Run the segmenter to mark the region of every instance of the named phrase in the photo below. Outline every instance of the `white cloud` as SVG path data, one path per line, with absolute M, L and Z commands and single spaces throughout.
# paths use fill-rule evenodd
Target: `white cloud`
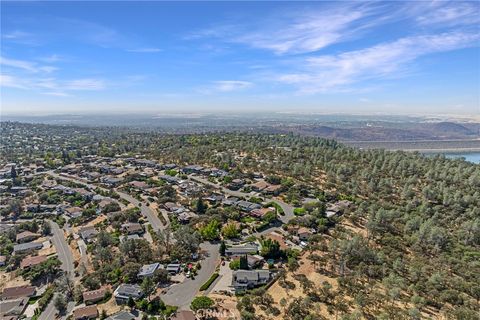
M 2 37 L 5 39 L 19 39 L 27 37 L 29 37 L 32 35 L 29 33 L 18 30 L 15 30 L 15 31 L 8 33 L 3 34 Z
M 253 47 L 272 51 L 277 54 L 314 52 L 326 47 L 335 43 L 341 42 L 352 36 L 356 29 L 351 25 L 366 16 L 366 12 L 359 10 L 354 10 L 346 12 L 342 10 L 337 12 L 323 13 L 320 12 L 304 15 L 295 19 L 290 23 L 279 28 L 275 28 L 271 30 L 262 30 L 259 32 L 253 32 L 234 38 L 234 41 L 246 44 Z
M 13 88 L 22 89 L 26 89 L 25 85 L 20 80 L 13 76 L 5 74 L 0 74 L 0 87 Z
M 106 89 L 106 82 L 102 79 L 96 79 L 90 78 L 67 80 L 60 80 L 52 77 L 48 78 L 40 77 L 20 77 L 7 74 L 0 74 L 0 87 L 21 89 L 31 91 L 35 91 L 44 94 L 58 96 L 69 96 L 69 92 L 76 91 L 94 91 Z
M 37 63 L 28 61 L 12 59 L 7 58 L 3 57 L 0 56 L 0 65 L 2 65 L 8 67 L 21 69 L 30 72 L 35 73 L 42 72 L 49 73 L 58 70 L 58 68 L 52 66 L 48 66 L 38 65 Z
M 402 38 L 392 42 L 377 45 L 364 49 L 346 52 L 335 55 L 324 55 L 307 58 L 301 61 L 298 72 L 277 75 L 276 81 L 296 85 L 301 93 L 311 94 L 336 89 L 344 89 L 349 85 L 363 81 L 401 75 L 411 62 L 424 55 L 469 47 L 478 46 L 479 34 L 475 33 L 450 32 L 436 35 L 417 36 Z
M 344 3 L 337 5 L 326 4 L 322 8 L 313 10 L 307 7 L 302 11 L 288 12 L 265 17 L 261 22 L 256 24 L 243 21 L 239 24 L 219 25 L 212 28 L 198 31 L 185 39 L 219 38 L 226 42 L 245 44 L 251 47 L 270 51 L 278 55 L 316 52 L 331 45 L 351 40 L 361 32 L 389 20 L 394 14 L 385 11 L 382 5 L 374 3 Z
M 439 1 L 441 2 L 431 2 L 429 10 L 423 13 L 416 18 L 417 23 L 424 26 L 429 25 L 440 25 L 443 27 L 448 26 L 478 24 L 480 21 L 480 2 L 463 2 L 457 1 L 453 3 Z
M 227 92 L 239 90 L 247 88 L 252 86 L 252 83 L 247 81 L 229 80 L 225 80 L 221 81 L 215 81 L 213 85 L 213 87 L 216 91 Z

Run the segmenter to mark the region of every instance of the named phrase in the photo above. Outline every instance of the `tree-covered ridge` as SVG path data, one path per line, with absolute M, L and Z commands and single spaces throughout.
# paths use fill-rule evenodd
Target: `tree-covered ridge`
M 374 284 L 382 284 L 388 299 L 401 301 L 420 310 L 427 307 L 443 311 L 454 318 L 465 319 L 478 319 L 480 292 L 480 166 L 460 160 L 450 160 L 441 156 L 426 157 L 416 153 L 392 152 L 381 150 L 360 150 L 342 145 L 334 141 L 294 135 L 277 135 L 237 133 L 216 133 L 189 135 L 167 135 L 151 131 L 145 132 L 119 128 L 91 128 L 30 125 L 7 123 L 2 125 L 2 158 L 9 161 L 28 160 L 38 157 L 47 158 L 54 168 L 55 161 L 68 162 L 82 156 L 93 154 L 104 156 L 132 156 L 137 155 L 163 163 L 211 165 L 227 170 L 233 177 L 246 177 L 255 172 L 278 176 L 288 188 L 284 199 L 298 205 L 304 197 L 314 197 L 320 200 L 331 197 L 353 199 L 355 208 L 339 219 L 349 221 L 364 233 L 357 233 L 343 228 L 340 220 L 334 229 L 324 231 L 332 238 L 323 250 L 326 254 L 326 263 L 338 277 L 342 288 L 349 294 L 364 293 L 369 295 Z M 300 219 L 298 223 L 308 226 L 318 226 L 322 217 L 311 215 Z

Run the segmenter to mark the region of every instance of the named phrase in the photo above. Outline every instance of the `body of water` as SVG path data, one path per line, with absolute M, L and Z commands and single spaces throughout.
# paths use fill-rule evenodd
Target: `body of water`
M 465 160 L 473 163 L 480 164 L 480 153 L 447 153 L 444 155 L 448 158 L 465 158 Z

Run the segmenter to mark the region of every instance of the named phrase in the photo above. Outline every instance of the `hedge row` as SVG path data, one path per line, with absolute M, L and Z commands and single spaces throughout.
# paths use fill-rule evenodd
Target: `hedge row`
M 206 282 L 200 287 L 200 291 L 204 291 L 208 289 L 213 282 L 219 277 L 219 273 L 215 272 L 217 273 L 212 274 L 212 275 L 207 282 Z

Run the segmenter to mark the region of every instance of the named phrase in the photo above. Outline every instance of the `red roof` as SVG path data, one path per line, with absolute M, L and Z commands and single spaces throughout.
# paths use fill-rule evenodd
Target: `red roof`
M 37 289 L 33 286 L 24 285 L 24 286 L 11 287 L 7 288 L 4 289 L 2 295 L 2 299 L 13 299 L 23 297 L 29 297 L 34 295 L 36 290 Z
M 98 312 L 97 307 L 96 305 L 90 305 L 92 306 L 88 306 L 80 308 L 79 308 L 73 311 L 74 319 L 94 318 L 98 316 Z
M 47 257 L 42 255 L 38 255 L 40 256 L 32 256 L 26 257 L 21 261 L 20 266 L 22 269 L 37 265 L 47 260 Z

